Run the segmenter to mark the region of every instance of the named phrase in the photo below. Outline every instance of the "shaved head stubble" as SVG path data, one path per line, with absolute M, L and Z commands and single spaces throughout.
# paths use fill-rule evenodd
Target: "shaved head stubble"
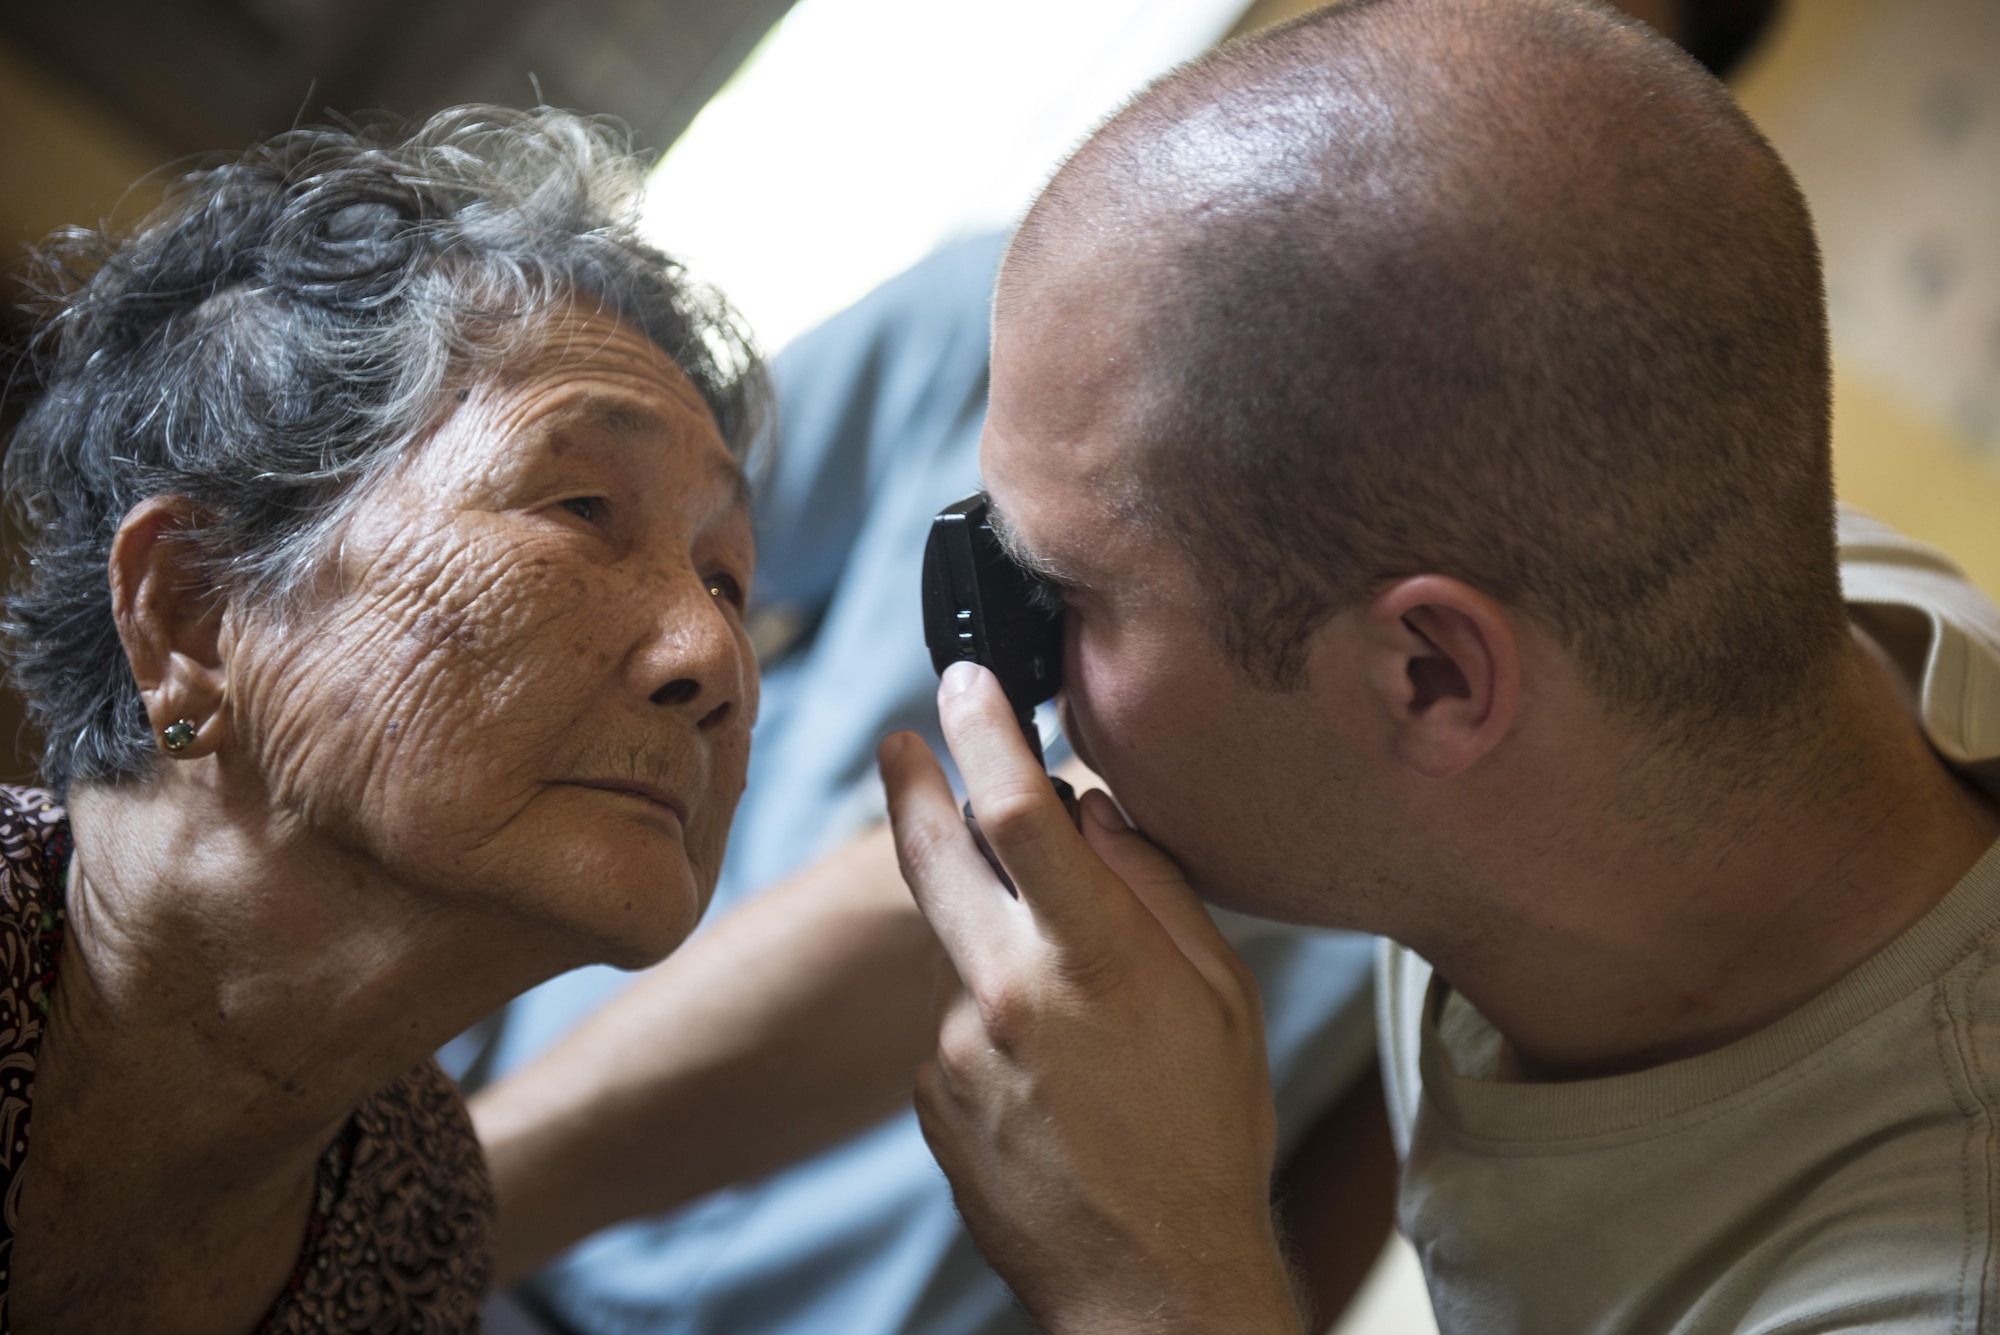
M 1003 270 L 995 320 L 1003 331 L 1087 317 L 1115 330 L 1132 363 L 1117 376 L 1132 439 L 1116 488 L 1130 514 L 1188 554 L 1225 652 L 1271 686 L 1297 685 L 1312 630 L 1396 578 L 1430 571 L 1458 577 L 1532 618 L 1574 655 L 1585 680 L 1612 714 L 1735 769 L 1810 716 L 1846 641 L 1833 535 L 1828 354 L 1818 253 L 1807 209 L 1792 177 L 1720 83 L 1644 26 L 1581 0 L 1354 0 L 1233 44 L 1158 82 L 1066 163 L 1020 228 Z

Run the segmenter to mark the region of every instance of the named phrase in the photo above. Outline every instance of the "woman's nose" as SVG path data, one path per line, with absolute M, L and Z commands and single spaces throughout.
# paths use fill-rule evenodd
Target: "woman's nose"
M 652 704 L 693 713 L 699 729 L 710 730 L 726 725 L 743 706 L 746 687 L 744 657 L 740 638 L 729 615 L 710 593 L 705 581 L 684 576 L 675 580 L 676 596 L 670 599 L 641 663 Z

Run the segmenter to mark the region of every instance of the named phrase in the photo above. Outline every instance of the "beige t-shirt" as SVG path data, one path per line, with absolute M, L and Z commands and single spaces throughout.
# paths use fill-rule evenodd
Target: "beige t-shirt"
M 1928 916 L 1824 993 L 1771 1027 L 1705 1055 L 1614 1078 L 1544 1085 L 1493 1079 L 1499 1035 L 1410 951 L 1386 945 L 1378 978 L 1378 1011 L 1393 1130 L 1405 1162 L 1399 1221 L 1421 1257 L 1440 1327 L 1448 1335 L 1568 1335 L 1572 1332 L 1972 1332 L 2000 1327 L 2000 844 Z M 1993 789 L 2000 766 L 2000 613 L 1939 554 L 1858 515 L 1841 516 L 1843 578 L 1848 601 L 1916 632 L 1920 718 L 1939 753 Z

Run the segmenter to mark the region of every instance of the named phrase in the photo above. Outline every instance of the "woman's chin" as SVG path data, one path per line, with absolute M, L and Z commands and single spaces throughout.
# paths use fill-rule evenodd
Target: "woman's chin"
M 627 969 L 649 968 L 679 947 L 695 930 L 708 904 L 713 887 L 704 885 L 684 859 L 675 857 L 676 867 L 668 874 L 637 878 L 626 893 L 611 892 L 590 907 L 591 933 L 601 948 L 600 962 Z
M 642 970 L 659 963 L 681 946 L 692 933 L 697 919 L 662 925 L 655 929 L 642 932 L 637 931 L 602 939 L 602 955 L 598 962 L 626 970 Z
M 662 884 L 656 881 L 644 892 L 608 895 L 598 903 L 577 906 L 570 918 L 577 935 L 586 941 L 592 957 L 586 963 L 602 963 L 625 969 L 643 969 L 659 962 L 683 943 L 698 925 L 708 896 L 696 893 L 689 877 Z
M 593 805 L 579 813 L 561 810 L 560 818 L 518 823 L 503 839 L 488 839 L 477 862 L 453 860 L 445 877 L 426 867 L 413 868 L 410 879 L 455 882 L 455 895 L 502 910 L 514 930 L 527 934 L 521 944 L 563 969 L 601 963 L 628 969 L 647 968 L 672 952 L 695 930 L 712 896 L 719 852 L 698 835 L 693 857 L 677 821 L 667 828 Z
M 712 883 L 693 868 L 678 845 L 647 847 L 585 845 L 568 858 L 544 844 L 539 851 L 556 855 L 521 860 L 502 884 L 484 877 L 472 893 L 491 902 L 497 897 L 517 929 L 542 939 L 535 953 L 551 955 L 560 970 L 601 963 L 627 969 L 647 968 L 672 952 L 695 930 L 711 896 Z

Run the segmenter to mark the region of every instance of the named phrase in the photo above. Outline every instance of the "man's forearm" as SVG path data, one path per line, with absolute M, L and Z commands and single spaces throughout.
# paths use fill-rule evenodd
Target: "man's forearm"
M 509 1283 L 581 1237 L 620 1219 L 667 1209 L 713 1189 L 773 1170 L 855 1132 L 893 1111 L 908 1098 L 914 1071 L 935 1046 L 932 999 L 943 957 L 903 885 L 886 827 L 865 836 L 720 920 L 530 1066 L 478 1095 L 471 1111 L 490 1164 L 499 1207 L 497 1282 Z

